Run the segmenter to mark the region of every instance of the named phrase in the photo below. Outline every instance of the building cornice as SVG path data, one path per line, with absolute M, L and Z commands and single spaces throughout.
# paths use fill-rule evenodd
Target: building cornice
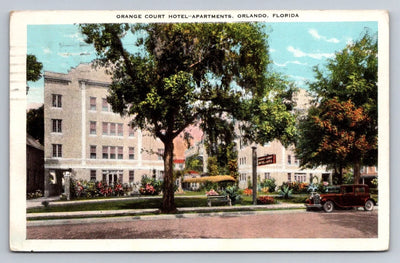
M 67 85 L 71 83 L 71 80 L 69 79 L 56 76 L 51 76 L 45 75 L 44 78 L 45 82 L 51 82 L 63 84 Z
M 78 79 L 79 83 L 85 83 L 85 85 L 94 86 L 106 87 L 107 88 L 112 83 L 107 82 L 103 82 L 95 81 L 87 79 Z

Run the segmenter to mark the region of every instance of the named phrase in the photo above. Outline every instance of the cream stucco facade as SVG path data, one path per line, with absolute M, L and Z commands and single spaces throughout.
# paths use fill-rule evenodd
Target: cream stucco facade
M 108 94 L 107 88 L 111 81 L 109 76 L 101 69 L 95 69 L 89 64 L 81 64 L 76 68 L 72 69 L 66 74 L 50 72 L 45 72 L 44 110 L 45 122 L 45 175 L 52 174 L 54 184 L 60 186 L 64 175 L 68 173 L 82 180 L 90 180 L 105 181 L 109 183 L 138 183 L 143 175 L 151 176 L 155 173 L 158 178 L 162 178 L 164 169 L 162 157 L 156 153 L 163 153 L 163 143 L 146 132 L 139 129 L 132 129 L 129 125 L 129 118 L 124 118 L 112 112 L 111 107 L 105 100 Z M 53 188 L 61 189 L 50 184 L 50 180 L 47 176 L 45 194 L 59 194 Z

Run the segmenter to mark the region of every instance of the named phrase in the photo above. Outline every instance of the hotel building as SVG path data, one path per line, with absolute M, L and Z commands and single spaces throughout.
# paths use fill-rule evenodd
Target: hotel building
M 143 175 L 162 177 L 164 168 L 161 155 L 164 150 L 163 143 L 146 132 L 139 129 L 131 128 L 129 124 L 130 117 L 125 118 L 111 111 L 111 106 L 107 103 L 108 87 L 111 82 L 110 76 L 100 69 L 95 69 L 89 64 L 82 64 L 75 68 L 70 70 L 67 74 L 50 72 L 45 72 L 44 107 L 45 143 L 44 147 L 45 169 L 45 196 L 61 194 L 64 176 L 68 174 L 80 180 L 91 180 L 102 181 L 112 184 L 116 182 L 133 184 L 139 183 Z

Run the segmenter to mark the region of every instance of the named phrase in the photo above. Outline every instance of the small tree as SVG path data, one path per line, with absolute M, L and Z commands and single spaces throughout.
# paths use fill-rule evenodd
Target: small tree
M 29 81 L 38 81 L 42 76 L 41 71 L 43 67 L 42 63 L 37 61 L 36 56 L 29 54 L 28 53 L 26 60 L 26 80 Z M 27 94 L 29 90 L 29 86 L 27 86 L 27 90 L 26 92 Z

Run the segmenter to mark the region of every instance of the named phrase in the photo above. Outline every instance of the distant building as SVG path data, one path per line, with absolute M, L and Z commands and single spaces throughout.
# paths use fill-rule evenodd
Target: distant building
M 285 182 L 304 182 L 309 183 L 313 181 L 316 182 L 325 181 L 332 184 L 332 173 L 323 166 L 313 169 L 301 169 L 299 166 L 299 160 L 296 158 L 294 146 L 286 148 L 277 140 L 267 143 L 263 145 L 255 144 L 248 145 L 244 144 L 243 140 L 239 137 L 236 142 L 237 144 L 238 156 L 239 184 L 240 188 L 246 188 L 252 180 L 252 146 L 256 147 L 257 157 L 264 156 L 268 154 L 274 154 L 276 157 L 276 163 L 274 164 L 262 165 L 257 167 L 257 172 L 258 182 L 268 179 L 274 178 L 278 186 Z M 305 89 L 300 89 L 297 93 L 294 94 L 293 98 L 296 103 L 294 111 L 302 115 L 306 114 L 307 110 L 310 105 L 310 97 Z
M 377 166 L 371 166 L 369 167 L 365 166 L 361 168 L 360 174 L 361 174 L 359 183 L 366 184 L 373 188 L 376 188 L 376 185 L 373 185 L 372 180 L 378 178 L 378 170 Z
M 164 170 L 162 155 L 164 151 L 163 143 L 147 132 L 129 127 L 129 118 L 124 118 L 112 112 L 111 107 L 106 100 L 108 93 L 107 89 L 111 82 L 110 76 L 100 69 L 94 70 L 90 64 L 82 64 L 75 68 L 70 70 L 67 74 L 50 72 L 45 72 L 44 76 L 45 82 L 44 96 L 45 138 L 44 156 L 45 164 L 45 175 L 47 182 L 45 190 L 45 196 L 61 194 L 64 175 L 68 173 L 80 180 L 92 180 L 101 181 L 111 184 L 118 183 L 139 183 L 143 175 L 155 176 L 159 179 L 163 178 Z
M 27 193 L 32 193 L 39 190 L 43 193 L 44 189 L 44 147 L 36 140 L 27 133 L 26 140 L 26 162 L 27 173 L 26 171 L 27 179 L 27 190 L 26 188 Z

